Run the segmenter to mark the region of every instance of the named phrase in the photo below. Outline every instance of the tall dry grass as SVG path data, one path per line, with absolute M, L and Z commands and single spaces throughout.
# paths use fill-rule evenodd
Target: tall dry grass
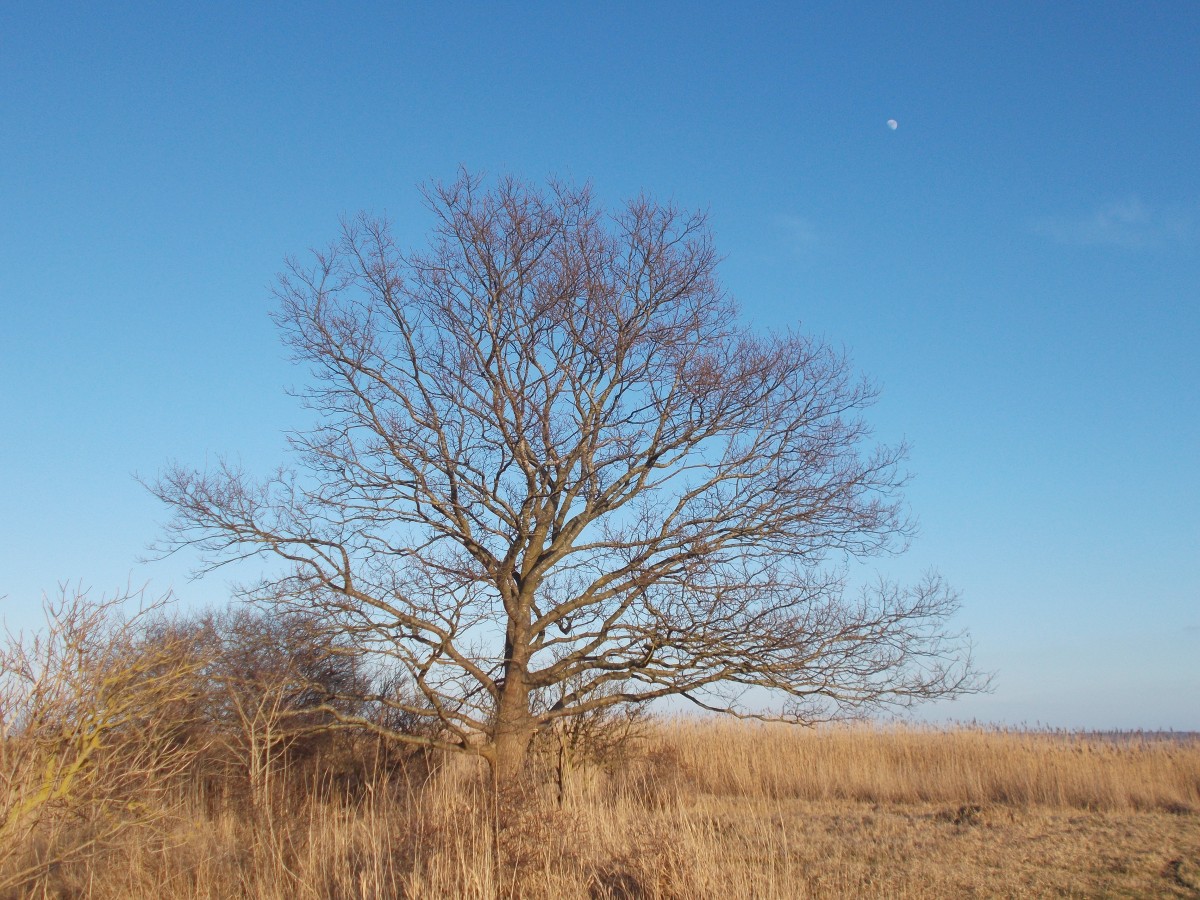
M 606 760 L 577 767 L 562 804 L 549 767 L 531 774 L 530 782 L 495 804 L 484 771 L 470 759 L 420 760 L 345 776 L 345 747 L 329 759 L 280 764 L 266 797 L 203 777 L 175 775 L 153 798 L 156 809 L 83 852 L 63 852 L 94 837 L 86 818 L 47 835 L 32 834 L 4 865 L 37 873 L 9 892 L 11 896 L 261 898 L 496 897 L 546 898 L 1074 895 L 1195 896 L 1200 889 L 1200 741 L 1100 740 L 1065 735 L 962 729 L 835 727 L 805 730 L 731 722 L 683 720 L 659 722 Z
M 654 735 L 661 752 L 675 755 L 692 791 L 729 796 L 861 801 L 876 803 L 986 803 L 1094 810 L 1200 811 L 1200 740 L 1186 736 L 1115 734 L 1110 736 L 961 727 L 948 730 L 912 727 L 832 726 L 807 731 L 780 725 L 678 720 Z

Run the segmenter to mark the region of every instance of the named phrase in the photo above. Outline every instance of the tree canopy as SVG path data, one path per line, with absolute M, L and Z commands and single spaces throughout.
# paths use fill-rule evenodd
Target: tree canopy
M 435 222 L 426 248 L 397 248 L 387 222 L 364 216 L 345 222 L 336 244 L 288 267 L 278 282 L 278 322 L 293 353 L 312 370 L 304 398 L 318 414 L 316 426 L 290 436 L 296 465 L 260 481 L 229 465 L 202 472 L 176 466 L 152 488 L 175 511 L 165 544 L 201 548 L 206 567 L 260 554 L 288 564 L 257 589 L 274 602 L 319 611 L 329 628 L 403 675 L 403 688 L 375 698 L 429 727 L 396 732 L 399 739 L 481 754 L 504 776 L 518 769 L 533 735 L 558 720 L 610 705 L 680 695 L 709 710 L 803 721 L 953 695 L 978 687 L 964 638 L 947 630 L 957 595 L 935 575 L 910 588 L 883 582 L 862 592 L 846 590 L 844 561 L 902 550 L 911 531 L 901 504 L 903 446 L 874 446 L 861 415 L 876 393 L 829 344 L 798 332 L 766 335 L 747 329 L 717 275 L 718 258 L 705 217 L 642 196 L 609 214 L 588 189 L 553 182 L 545 189 L 508 177 L 491 186 L 467 174 L 424 192 Z

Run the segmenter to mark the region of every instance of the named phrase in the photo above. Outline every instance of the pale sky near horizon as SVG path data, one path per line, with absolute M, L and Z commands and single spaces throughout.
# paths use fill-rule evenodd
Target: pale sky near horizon
M 844 347 L 884 391 L 869 417 L 882 439 L 911 441 L 909 502 L 922 530 L 906 556 L 872 561 L 870 570 L 908 580 L 933 567 L 959 588 L 980 666 L 996 673 L 996 692 L 925 710 L 924 717 L 1064 727 L 1200 729 L 1200 4 L 1167 3 L 589 4 L 75 4 L 49 2 L 0 8 L 0 613 L 13 628 L 34 624 L 40 595 L 64 580 L 109 592 L 129 582 L 177 592 L 185 604 L 221 603 L 229 591 L 222 574 L 188 582 L 189 559 L 139 563 L 166 514 L 136 481 L 174 460 L 198 466 L 224 453 L 265 474 L 285 459 L 283 433 L 305 419 L 284 388 L 299 381 L 270 322 L 270 286 L 285 257 L 332 240 L 341 214 L 387 213 L 402 243 L 419 244 L 430 223 L 416 185 L 469 170 L 589 181 L 610 204 L 641 191 L 710 211 L 726 285 L 756 328 L 801 327 Z

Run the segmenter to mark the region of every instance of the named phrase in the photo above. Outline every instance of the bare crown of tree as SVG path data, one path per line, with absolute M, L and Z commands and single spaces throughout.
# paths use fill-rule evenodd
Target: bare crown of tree
M 489 189 L 467 174 L 425 192 L 436 221 L 426 250 L 406 253 L 394 244 L 387 223 L 363 216 L 344 224 L 340 242 L 306 262 L 291 261 L 279 284 L 279 323 L 296 357 L 312 366 L 306 400 L 319 415 L 317 426 L 291 437 L 298 465 L 260 484 L 228 464 L 210 472 L 168 469 L 152 489 L 175 510 L 165 546 L 199 546 L 209 567 L 260 553 L 288 563 L 258 591 L 273 602 L 319 611 L 328 627 L 397 674 L 373 700 L 426 727 L 391 728 L 399 739 L 481 754 L 501 773 L 519 766 L 533 735 L 557 721 L 611 705 L 680 695 L 707 709 L 800 721 L 960 693 L 978 687 L 965 641 L 945 627 L 957 597 L 936 575 L 909 589 L 887 583 L 848 593 L 837 561 L 902 549 L 910 530 L 900 508 L 902 447 L 872 447 L 860 414 L 875 394 L 826 343 L 797 333 L 762 337 L 744 327 L 716 275 L 717 258 L 705 217 L 640 197 L 610 216 L 588 190 L 555 183 L 542 190 L 510 177 Z

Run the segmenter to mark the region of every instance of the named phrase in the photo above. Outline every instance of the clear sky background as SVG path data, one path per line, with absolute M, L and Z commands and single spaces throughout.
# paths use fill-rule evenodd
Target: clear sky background
M 590 181 L 610 203 L 641 191 L 710 210 L 727 286 L 757 328 L 799 325 L 845 347 L 885 391 L 871 416 L 880 438 L 912 442 L 910 503 L 922 528 L 908 555 L 872 567 L 907 580 L 934 566 L 959 588 L 981 666 L 997 673 L 995 693 L 926 710 L 926 717 L 1077 727 L 1200 728 L 1200 3 L 449 4 L 40 3 L 0 6 L 0 611 L 14 628 L 33 624 L 41 594 L 65 579 L 109 592 L 129 582 L 176 590 L 186 604 L 221 603 L 229 594 L 225 576 L 186 581 L 191 559 L 138 563 L 166 514 L 135 481 L 174 459 L 198 466 L 225 452 L 264 474 L 285 458 L 283 432 L 306 421 L 283 388 L 298 381 L 269 319 L 271 283 L 285 256 L 332 240 L 343 213 L 388 213 L 403 244 L 420 242 L 430 223 L 415 186 L 468 169 Z

